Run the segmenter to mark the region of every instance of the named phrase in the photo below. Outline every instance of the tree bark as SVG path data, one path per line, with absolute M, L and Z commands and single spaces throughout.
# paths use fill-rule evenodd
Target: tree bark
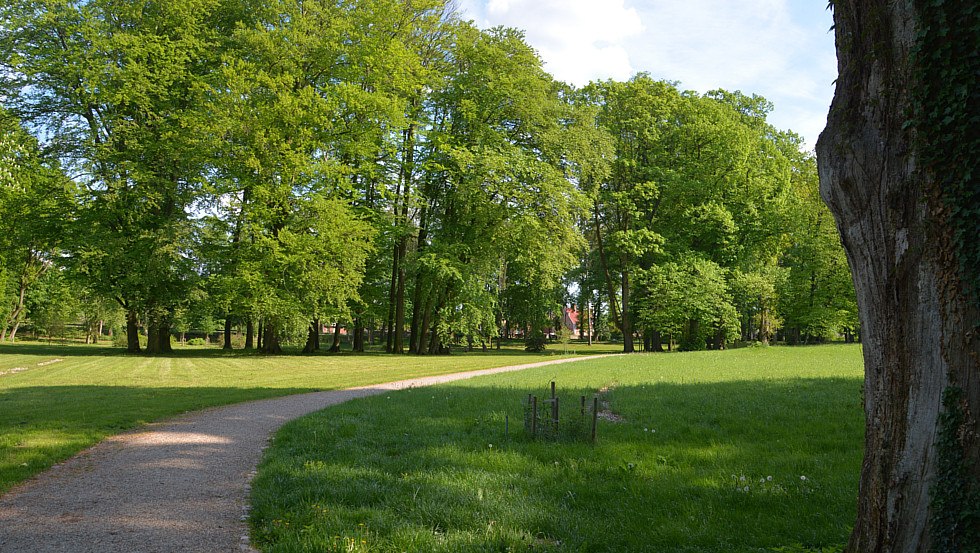
M 980 474 L 977 415 L 980 411 L 980 334 L 977 330 L 978 311 L 958 277 L 958 263 L 945 210 L 936 192 L 937 178 L 919 165 L 914 128 L 907 125 L 915 76 L 911 57 L 917 33 L 917 3 L 912 0 L 836 1 L 834 18 L 840 73 L 827 127 L 816 144 L 822 195 L 834 215 L 852 271 L 859 307 L 865 365 L 864 389 L 866 422 L 865 455 L 861 473 L 857 519 L 847 551 L 928 551 L 933 547 L 930 496 L 943 490 L 930 490 L 937 480 L 937 447 L 944 390 L 958 387 L 964 394 L 958 408 L 970 414 L 957 430 L 962 439 L 958 452 L 975 481 Z
M 594 223 L 597 245 L 597 249 L 599 256 L 600 264 L 602 268 L 607 289 L 610 307 L 610 316 L 614 325 L 622 331 L 623 327 L 622 323 L 619 317 L 618 307 L 614 287 L 604 249 L 602 238 L 599 215 L 598 201 L 596 201 L 594 208 Z
M 254 345 L 255 327 L 253 319 L 249 317 L 246 322 L 246 333 L 245 340 L 244 349 L 249 350 L 253 349 Z
M 283 353 L 279 341 L 278 330 L 278 326 L 274 320 L 268 320 L 264 322 L 262 335 L 262 343 L 259 349 L 262 353 L 275 355 Z
M 308 329 L 308 335 L 306 343 L 301 353 L 309 354 L 319 350 L 319 321 L 315 319 L 310 322 Z
M 650 332 L 651 348 L 647 351 L 659 352 L 664 353 L 662 336 L 659 330 L 653 329 Z
M 622 314 L 621 328 L 623 335 L 623 353 L 633 353 L 634 351 L 632 317 L 630 306 L 630 284 L 628 266 L 624 259 L 621 275 L 622 291 Z
M 228 350 L 233 349 L 232 342 L 232 320 L 230 315 L 226 315 L 224 323 L 223 338 L 223 349 Z
M 331 353 L 336 353 L 340 352 L 341 346 L 341 326 L 338 320 L 335 324 L 333 336 L 333 342 L 331 347 L 328 351 Z
M 139 339 L 138 316 L 134 309 L 128 309 L 126 316 L 127 348 L 127 353 L 140 353 L 141 349 Z
M 365 330 L 363 319 L 361 317 L 357 317 L 354 322 L 354 331 L 352 348 L 354 352 L 363 353 L 365 350 L 365 342 L 364 338 Z

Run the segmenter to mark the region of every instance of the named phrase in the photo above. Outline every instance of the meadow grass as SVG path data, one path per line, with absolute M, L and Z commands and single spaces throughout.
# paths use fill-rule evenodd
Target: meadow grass
M 26 342 L 0 346 L 0 492 L 109 436 L 148 422 L 207 407 L 302 392 L 350 387 L 403 379 L 538 361 L 558 355 L 554 350 L 533 356 L 516 348 L 430 357 L 361 354 L 260 356 L 239 351 L 226 352 L 216 348 L 180 348 L 171 355 L 153 357 L 123 354 L 119 349 L 96 346 L 57 346 Z M 575 347 L 579 354 L 606 353 L 617 347 L 604 344 L 589 348 L 583 344 Z
M 862 363 L 860 346 L 754 348 L 722 352 L 632 355 L 553 366 L 392 393 L 342 404 L 285 425 L 277 434 L 252 484 L 252 542 L 266 552 L 318 551 L 420 552 L 561 551 L 576 552 L 838 550 L 845 542 L 854 519 L 863 437 L 861 399 Z M 598 444 L 532 439 L 523 432 L 523 400 L 529 392 L 545 397 L 550 380 L 555 380 L 564 405 L 577 404 L 579 396 L 607 389 L 602 397 L 622 420 L 599 422 Z M 563 419 L 565 425 L 578 416 L 574 407 Z

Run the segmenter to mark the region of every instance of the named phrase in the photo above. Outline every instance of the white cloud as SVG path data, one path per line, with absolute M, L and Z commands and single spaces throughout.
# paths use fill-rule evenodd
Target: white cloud
M 545 63 L 545 68 L 559 80 L 581 85 L 598 78 L 628 79 L 635 71 L 625 45 L 626 39 L 644 31 L 636 9 L 626 7 L 623 0 L 489 0 L 485 7 L 477 0 L 468 0 L 460 3 L 465 12 L 464 17 L 474 18 L 481 27 L 501 25 L 524 29 L 529 43 L 537 49 Z
M 825 3 L 817 0 L 530 0 L 460 0 L 466 17 L 474 18 L 481 27 L 503 25 L 525 29 L 528 42 L 539 51 L 547 69 L 557 78 L 580 86 L 592 79 L 627 79 L 635 72 L 646 71 L 656 78 L 681 82 L 681 88 L 703 92 L 718 88 L 761 94 L 777 106 L 769 120 L 778 128 L 790 128 L 803 135 L 811 148 L 823 127 L 833 90 L 836 67 L 829 13 L 824 10 Z

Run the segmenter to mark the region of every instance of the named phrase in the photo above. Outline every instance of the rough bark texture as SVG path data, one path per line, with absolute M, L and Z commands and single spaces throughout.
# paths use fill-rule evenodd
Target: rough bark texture
M 253 349 L 254 347 L 255 326 L 253 321 L 250 317 L 246 323 L 246 334 L 245 338 L 244 349 L 249 350 Z
M 223 349 L 229 350 L 233 349 L 232 342 L 232 319 L 230 315 L 227 315 L 224 322 L 223 337 Z
M 138 315 L 135 310 L 129 309 L 126 315 L 127 347 L 127 353 L 139 353 L 141 349 L 139 341 L 138 318 Z
M 969 301 L 957 276 L 956 257 L 933 177 L 917 166 L 915 135 L 906 122 L 911 111 L 909 86 L 915 86 L 911 55 L 917 32 L 913 0 L 835 1 L 835 24 L 840 76 L 827 127 L 817 145 L 821 192 L 836 219 L 851 267 L 859 305 L 865 361 L 866 452 L 861 475 L 857 521 L 847 551 L 928 551 L 930 547 L 930 488 L 936 480 L 937 438 L 942 397 L 946 387 L 960 387 L 964 392 L 962 407 L 969 415 L 962 430 L 966 445 L 962 453 L 975 478 L 978 473 L 977 414 L 980 410 L 980 382 L 978 360 L 977 307 Z

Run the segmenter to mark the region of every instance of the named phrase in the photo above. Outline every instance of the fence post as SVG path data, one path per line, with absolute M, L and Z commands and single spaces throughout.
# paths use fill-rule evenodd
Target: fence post
M 593 406 L 593 412 L 591 434 L 591 439 L 594 444 L 596 441 L 597 422 L 598 410 L 598 397 L 594 397 Z
M 537 397 L 532 395 L 532 405 L 531 428 L 531 432 L 532 438 L 536 437 L 537 421 Z

